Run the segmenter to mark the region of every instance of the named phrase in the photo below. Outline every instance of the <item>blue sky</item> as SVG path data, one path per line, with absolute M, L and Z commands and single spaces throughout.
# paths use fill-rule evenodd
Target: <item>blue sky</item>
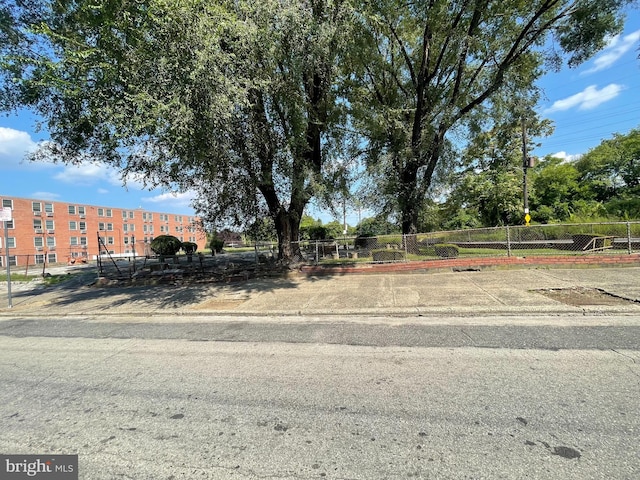
M 542 145 L 532 153 L 540 157 L 551 154 L 565 158 L 573 158 L 588 151 L 615 133 L 625 133 L 640 126 L 640 62 L 638 58 L 640 42 L 640 11 L 631 9 L 623 34 L 611 39 L 609 46 L 589 61 L 577 68 L 548 73 L 539 83 L 546 94 L 539 106 L 540 115 L 555 122 L 555 131 L 552 136 L 536 140 Z M 34 132 L 35 117 L 23 111 L 20 115 L 0 116 L 0 196 L 47 199 L 90 205 L 102 205 L 129 209 L 141 207 L 148 210 L 187 215 L 194 214 L 189 205 L 192 197 L 188 194 L 175 195 L 161 190 L 146 191 L 139 182 L 129 180 L 125 189 L 117 172 L 107 167 L 90 164 L 79 166 L 67 166 L 56 164 L 29 163 L 23 160 L 25 152 L 35 147 L 39 141 L 47 139 L 46 132 Z M 349 208 L 346 221 L 351 225 L 358 224 L 358 212 Z M 331 214 L 312 210 L 310 213 L 326 222 L 331 220 Z

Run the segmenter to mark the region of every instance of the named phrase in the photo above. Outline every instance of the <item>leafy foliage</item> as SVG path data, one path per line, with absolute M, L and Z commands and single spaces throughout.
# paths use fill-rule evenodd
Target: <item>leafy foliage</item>
M 181 249 L 188 255 L 195 253 L 197 250 L 198 246 L 196 243 L 190 242 L 182 242 L 182 244 Z
M 214 232 L 210 234 L 209 239 L 208 245 L 212 253 L 221 253 L 224 247 L 224 240 L 220 238 L 217 234 L 217 233 Z
M 36 156 L 72 164 L 89 158 L 118 167 L 125 177 L 143 178 L 147 185 L 198 192 L 195 208 L 211 229 L 223 223 L 243 227 L 266 212 L 274 222 L 280 244 L 280 257 L 291 256 L 289 241 L 298 239 L 299 223 L 305 206 L 316 193 L 332 186 L 324 180 L 325 164 L 334 158 L 332 151 L 339 147 L 343 130 L 334 128 L 344 122 L 343 107 L 334 88 L 338 73 L 337 64 L 349 37 L 350 3 L 334 0 L 307 2 L 284 0 L 221 2 L 190 0 L 175 3 L 164 0 L 128 1 L 59 0 L 50 5 L 44 0 L 35 1 L 47 15 L 46 22 L 25 22 L 25 28 L 36 33 L 47 55 L 33 56 L 26 52 L 8 62 L 13 82 L 7 81 L 13 102 L 33 109 L 44 118 L 52 139 Z
M 150 247 L 152 251 L 159 255 L 168 256 L 174 255 L 182 248 L 183 244 L 177 237 L 169 235 L 160 235 L 152 240 Z
M 354 123 L 367 139 L 367 161 L 389 206 L 386 211 L 398 211 L 404 233 L 416 233 L 420 213 L 439 169 L 453 158 L 453 135 L 464 127 L 471 129 L 481 126 L 486 109 L 493 108 L 499 99 L 514 95 L 535 96 L 534 82 L 542 73 L 545 62 L 558 67 L 564 53 L 570 66 L 575 66 L 604 46 L 607 36 L 619 32 L 622 25 L 622 6 L 629 2 L 621 0 L 564 0 L 549 2 L 525 2 L 513 0 L 471 2 L 440 0 L 419 3 L 385 0 L 377 2 L 362 2 L 362 12 L 357 39 L 359 44 L 348 66 L 354 86 L 349 100 L 353 106 Z M 546 53 L 545 48 L 553 39 L 561 49 Z

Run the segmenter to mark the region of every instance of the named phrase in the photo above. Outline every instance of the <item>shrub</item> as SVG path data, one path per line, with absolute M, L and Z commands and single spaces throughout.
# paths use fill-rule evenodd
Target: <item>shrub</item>
M 210 239 L 209 244 L 209 248 L 210 248 L 212 253 L 218 253 L 222 251 L 224 246 L 224 241 L 218 237 L 216 233 L 212 233 Z
M 453 244 L 436 244 L 434 247 L 435 252 L 439 257 L 444 258 L 454 258 L 458 257 L 459 249 L 457 245 Z
M 182 247 L 182 242 L 176 237 L 169 235 L 161 235 L 153 239 L 150 245 L 151 250 L 157 254 L 163 256 L 171 256 L 176 254 Z
M 183 242 L 182 245 L 182 249 L 187 255 L 195 253 L 198 247 L 196 243 L 190 242 Z

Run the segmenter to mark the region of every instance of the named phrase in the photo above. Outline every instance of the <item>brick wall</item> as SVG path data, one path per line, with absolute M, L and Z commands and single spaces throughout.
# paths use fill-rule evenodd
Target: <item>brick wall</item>
M 640 254 L 604 254 L 587 254 L 554 256 L 506 257 L 493 257 L 461 258 L 404 262 L 373 264 L 364 264 L 356 266 L 303 266 L 301 272 L 312 275 L 351 273 L 377 273 L 460 268 L 479 268 L 509 266 L 538 267 L 589 266 L 640 266 Z
M 8 230 L 10 240 L 9 253 L 17 266 L 44 262 L 45 255 L 47 263 L 65 263 L 72 259 L 80 259 L 93 260 L 99 251 L 98 235 L 102 238 L 108 251 L 113 254 L 130 254 L 143 255 L 150 253 L 149 244 L 152 239 L 163 234 L 173 235 L 183 241 L 190 241 L 198 244 L 198 250 L 206 248 L 206 234 L 195 227 L 196 217 L 137 209 L 128 209 L 53 201 L 2 196 L 2 206 L 12 208 L 13 221 Z M 0 251 L 2 258 L 0 265 L 4 266 L 6 253 L 4 223 L 0 221 Z

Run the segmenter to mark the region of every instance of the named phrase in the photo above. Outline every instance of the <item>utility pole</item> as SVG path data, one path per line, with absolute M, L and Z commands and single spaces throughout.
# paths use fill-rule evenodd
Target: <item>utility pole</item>
M 4 229 L 4 245 L 5 251 L 6 269 L 7 281 L 8 303 L 8 308 L 13 308 L 12 302 L 11 279 L 10 259 L 9 242 L 9 238 L 8 233 L 9 223 L 13 221 L 12 213 L 12 209 L 7 207 L 3 207 L 0 211 L 0 219 L 3 223 Z
M 523 190 L 524 210 L 524 214 L 525 225 L 528 226 L 531 218 L 529 214 L 528 195 L 528 188 L 527 171 L 532 165 L 533 161 L 528 157 L 527 150 L 527 138 L 526 125 L 524 115 L 522 118 L 522 144 L 523 166 Z

